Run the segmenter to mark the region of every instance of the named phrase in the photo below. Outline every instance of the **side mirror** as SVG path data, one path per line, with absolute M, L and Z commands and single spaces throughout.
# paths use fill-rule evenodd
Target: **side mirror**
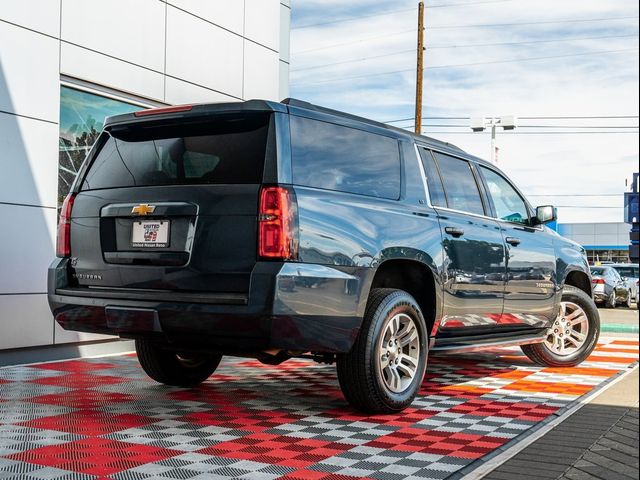
M 534 218 L 535 225 L 541 225 L 555 221 L 557 218 L 556 211 L 553 206 L 548 205 L 546 206 L 540 206 L 536 207 L 536 214 Z

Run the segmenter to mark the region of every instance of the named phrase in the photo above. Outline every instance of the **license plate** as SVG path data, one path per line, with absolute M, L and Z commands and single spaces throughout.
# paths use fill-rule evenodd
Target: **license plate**
M 148 220 L 143 221 L 134 221 L 132 227 L 132 247 L 137 248 L 165 248 L 169 246 L 169 233 L 170 221 L 166 220 Z

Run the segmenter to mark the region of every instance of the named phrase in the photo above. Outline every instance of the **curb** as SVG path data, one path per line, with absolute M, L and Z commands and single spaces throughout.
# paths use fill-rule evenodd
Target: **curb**
M 638 367 L 640 362 L 636 361 L 595 387 L 594 389 L 567 405 L 537 424 L 487 455 L 476 460 L 454 473 L 449 477 L 458 480 L 480 480 L 506 461 L 510 459 L 550 431 L 580 409 L 594 398 L 625 378 Z
M 640 329 L 638 325 L 619 324 L 611 323 L 601 324 L 601 332 L 629 333 L 640 333 Z

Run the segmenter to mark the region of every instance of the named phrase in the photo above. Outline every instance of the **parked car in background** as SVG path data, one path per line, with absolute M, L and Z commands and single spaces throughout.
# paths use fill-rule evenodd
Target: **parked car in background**
M 627 286 L 631 293 L 631 297 L 635 302 L 637 307 L 638 303 L 638 297 L 639 293 L 638 286 L 638 281 L 640 277 L 639 272 L 640 268 L 638 264 L 627 263 L 629 264 L 615 264 L 609 265 L 617 271 L 625 282 Z
M 593 292 L 593 296 L 596 303 L 601 304 L 608 308 L 614 308 L 619 304 L 625 304 L 630 307 L 632 299 L 631 292 L 626 283 L 616 269 L 611 266 L 608 265 L 604 266 L 594 266 L 590 268 L 592 276 Z

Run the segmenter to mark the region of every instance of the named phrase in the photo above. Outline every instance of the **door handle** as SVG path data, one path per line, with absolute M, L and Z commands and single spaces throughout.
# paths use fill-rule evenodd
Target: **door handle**
M 464 235 L 464 230 L 460 228 L 454 227 L 445 227 L 445 232 L 450 235 L 454 237 L 460 237 Z
M 511 245 L 516 246 L 518 246 L 521 242 L 521 240 L 519 238 L 515 237 L 506 237 L 505 241 Z

